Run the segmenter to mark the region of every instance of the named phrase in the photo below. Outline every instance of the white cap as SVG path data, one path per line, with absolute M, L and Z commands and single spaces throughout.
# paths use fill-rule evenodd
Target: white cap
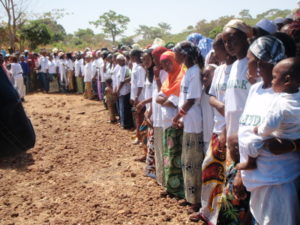
M 263 19 L 259 21 L 255 26 L 260 28 L 266 31 L 271 34 L 275 33 L 276 31 L 277 33 L 277 28 L 276 24 L 273 23 L 275 22 L 265 19 Z

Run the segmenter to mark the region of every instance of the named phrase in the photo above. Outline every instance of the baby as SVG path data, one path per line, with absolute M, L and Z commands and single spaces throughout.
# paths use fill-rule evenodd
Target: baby
M 293 143 L 294 149 L 290 151 L 288 150 L 282 152 L 285 153 L 297 150 L 295 142 L 293 140 L 300 139 L 300 93 L 299 89 L 300 85 L 300 58 L 289 58 L 279 62 L 273 69 L 273 73 L 272 88 L 278 95 L 272 105 L 264 121 L 258 126 L 254 128 L 254 133 L 263 138 L 264 140 L 272 138 L 277 138 L 280 142 L 280 139 L 288 139 Z M 250 170 L 256 168 L 256 158 L 248 156 L 248 161 L 244 163 L 239 163 L 236 168 L 240 170 Z M 261 141 L 260 146 L 253 142 L 253 146 L 257 149 L 262 148 L 263 144 Z

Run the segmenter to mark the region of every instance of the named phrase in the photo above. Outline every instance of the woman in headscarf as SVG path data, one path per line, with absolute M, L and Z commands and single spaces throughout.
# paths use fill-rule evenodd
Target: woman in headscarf
M 299 211 L 300 157 L 299 152 L 292 152 L 280 155 L 272 154 L 271 150 L 268 145 L 252 145 L 253 142 L 264 141 L 261 137 L 256 135 L 253 131 L 256 126 L 263 122 L 268 112 L 272 102 L 276 96 L 271 88 L 272 84 L 272 70 L 277 63 L 285 57 L 285 51 L 282 42 L 276 38 L 271 36 L 266 36 L 258 39 L 251 45 L 248 52 L 249 66 L 249 73 L 257 73 L 262 77 L 262 81 L 252 86 L 249 93 L 244 111 L 240 120 L 238 136 L 239 142 L 240 162 L 244 163 L 248 160 L 248 156 L 256 156 L 259 154 L 255 169 L 239 171 L 234 181 L 234 194 L 242 200 L 245 196 L 245 187 L 251 192 L 250 203 L 250 209 L 256 221 L 261 225 L 268 225 L 266 224 L 279 225 L 283 224 L 290 225 L 299 224 L 300 220 Z
M 183 175 L 182 177 L 181 162 L 182 140 L 183 131 L 181 127 L 172 127 L 172 120 L 176 115 L 178 111 L 178 104 L 180 91 L 180 87 L 181 81 L 185 73 L 186 68 L 185 70 L 184 66 L 178 64 L 175 59 L 175 52 L 168 51 L 163 53 L 160 59 L 161 64 L 163 69 L 168 72 L 168 76 L 162 85 L 161 90 L 156 100 L 162 107 L 162 116 L 163 138 L 163 145 L 164 153 L 163 151 L 164 168 L 165 184 L 167 193 L 177 196 L 184 199 Z

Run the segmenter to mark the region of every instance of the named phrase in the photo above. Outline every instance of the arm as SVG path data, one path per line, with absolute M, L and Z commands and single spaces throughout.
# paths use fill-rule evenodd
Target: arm
M 185 115 L 194 104 L 195 103 L 195 99 L 188 99 L 181 108 L 177 114 L 173 119 L 173 125 L 176 126 L 177 126 L 180 119 L 181 118 Z
M 136 107 L 137 108 L 137 112 L 141 111 L 142 108 L 147 104 L 152 102 L 152 98 L 148 98 L 150 99 L 146 99 L 138 103 Z
M 210 96 L 209 98 L 209 102 L 211 106 L 215 108 L 222 116 L 224 116 L 225 104 L 217 99 L 215 96 Z

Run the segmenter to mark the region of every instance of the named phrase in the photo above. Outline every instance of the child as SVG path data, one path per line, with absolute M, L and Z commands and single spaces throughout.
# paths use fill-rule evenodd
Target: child
M 112 79 L 110 78 L 109 77 L 106 81 L 105 95 L 105 99 L 109 112 L 110 119 L 110 123 L 115 123 L 117 122 L 116 115 L 116 109 L 115 105 L 117 100 L 117 96 L 114 94 L 112 84 Z
M 266 139 L 274 137 L 278 139 L 286 139 L 290 140 L 294 147 L 293 151 L 297 151 L 295 142 L 292 141 L 300 138 L 300 93 L 299 89 L 300 85 L 300 58 L 289 58 L 279 62 L 273 69 L 272 89 L 278 94 L 262 124 L 254 128 L 254 133 Z M 237 169 L 243 170 L 256 169 L 256 157 L 252 157 L 248 156 L 248 161 L 237 165 Z M 263 142 L 258 142 L 254 143 L 252 147 L 258 150 L 263 147 Z M 281 153 L 286 153 L 290 151 L 283 149 Z M 258 151 L 256 155 L 260 155 Z
M 21 65 L 17 62 L 17 58 L 18 57 L 14 56 L 12 58 L 11 68 L 10 70 L 14 80 L 14 86 L 15 88 L 18 92 L 22 101 L 24 101 L 25 93 L 25 87 L 23 77 L 23 71 Z

